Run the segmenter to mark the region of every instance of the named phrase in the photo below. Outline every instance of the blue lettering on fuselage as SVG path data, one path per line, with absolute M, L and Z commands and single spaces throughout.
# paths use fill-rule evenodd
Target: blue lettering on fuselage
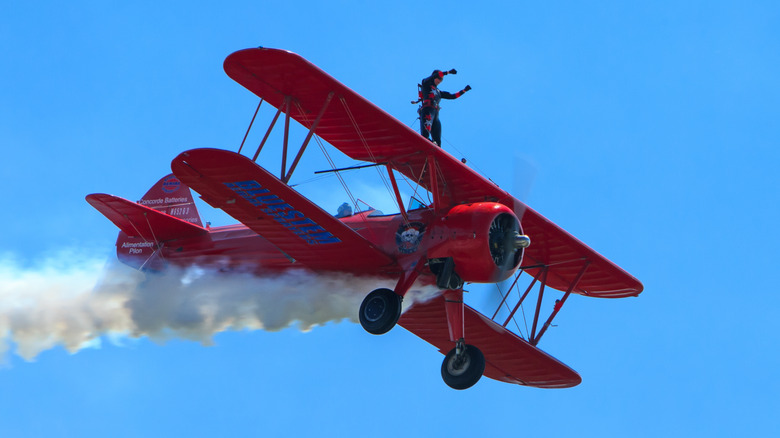
M 309 244 L 324 244 L 341 242 L 339 239 L 307 217 L 301 212 L 296 210 L 277 195 L 271 193 L 269 189 L 264 188 L 255 180 L 227 183 L 223 184 L 242 198 L 258 208 L 264 213 L 288 229 Z

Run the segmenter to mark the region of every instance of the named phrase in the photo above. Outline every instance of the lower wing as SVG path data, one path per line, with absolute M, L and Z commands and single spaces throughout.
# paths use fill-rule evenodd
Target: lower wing
M 465 306 L 464 325 L 468 342 L 481 350 L 486 360 L 484 375 L 495 380 L 540 388 L 563 388 L 575 386 L 582 382 L 579 374 L 561 362 L 469 307 Z M 416 304 L 403 314 L 399 322 L 401 326 L 438 348 L 445 356 L 453 347 L 453 343 L 450 339 L 444 297 L 440 296 L 428 302 Z

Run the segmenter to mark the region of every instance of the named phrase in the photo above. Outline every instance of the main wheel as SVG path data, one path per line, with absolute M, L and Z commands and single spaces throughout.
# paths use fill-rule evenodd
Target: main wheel
M 456 348 L 450 351 L 446 356 L 442 365 L 441 372 L 444 382 L 453 389 L 461 390 L 469 388 L 478 382 L 484 372 L 485 366 L 485 361 L 483 353 L 476 347 L 471 345 L 466 345 L 463 353 L 459 356 Z
M 363 328 L 370 333 L 378 335 L 386 333 L 395 326 L 401 314 L 402 306 L 402 297 L 390 289 L 382 288 L 373 291 L 364 299 L 360 307 L 359 316 L 360 322 Z

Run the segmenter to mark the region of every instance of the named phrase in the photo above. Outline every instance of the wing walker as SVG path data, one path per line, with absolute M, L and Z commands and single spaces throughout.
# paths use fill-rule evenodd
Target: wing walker
M 445 356 L 440 373 L 451 388 L 464 389 L 473 386 L 483 375 L 500 381 L 542 388 L 573 387 L 582 381 L 575 371 L 536 347 L 571 294 L 603 298 L 636 297 L 644 288 L 637 279 L 445 151 L 295 53 L 277 49 L 253 48 L 232 53 L 223 64 L 228 75 L 277 111 L 253 157 L 237 152 L 215 149 L 194 149 L 183 152 L 171 161 L 172 174 L 161 178 L 138 203 L 104 193 L 87 195 L 87 201 L 120 228 L 116 254 L 121 261 L 140 270 L 160 270 L 168 266 L 214 266 L 221 270 L 250 269 L 260 275 L 292 269 L 305 269 L 316 273 L 337 272 L 391 279 L 396 287 L 369 290 L 359 309 L 360 324 L 371 334 L 384 334 L 398 324 L 436 347 Z M 373 209 L 334 216 L 310 201 L 288 184 L 311 140 L 323 141 L 365 166 L 382 167 L 400 212 L 386 216 Z M 493 316 L 486 316 L 463 302 L 464 284 L 512 282 Z M 280 116 L 284 115 L 281 168 L 273 172 L 256 162 Z M 229 214 L 241 224 L 217 227 L 203 226 L 190 189 L 195 190 L 206 203 Z M 402 299 L 416 282 L 436 286 L 442 291 L 435 299 L 415 304 L 402 314 Z M 531 326 L 521 335 L 508 324 L 527 306 L 534 309 Z M 297 152 L 288 144 L 291 118 L 309 131 Z M 423 194 L 407 206 L 400 197 L 399 178 L 417 185 Z M 558 296 L 551 314 L 542 317 L 542 302 L 552 291 Z

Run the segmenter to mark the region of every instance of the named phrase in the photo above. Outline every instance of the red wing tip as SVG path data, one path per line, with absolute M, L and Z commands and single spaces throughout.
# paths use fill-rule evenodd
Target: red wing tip
M 85 200 L 91 205 L 94 205 L 94 203 L 102 203 L 104 199 L 110 198 L 114 198 L 114 196 L 112 195 L 107 194 L 103 193 L 92 193 L 94 194 L 89 194 L 85 196 Z
M 238 56 L 245 53 L 256 53 L 260 52 L 275 53 L 282 53 L 291 55 L 300 56 L 296 53 L 288 50 L 268 47 L 259 46 L 257 47 L 252 47 L 238 50 L 232 53 L 226 57 L 225 63 L 227 63 L 228 59 Z
M 573 375 L 568 378 L 563 378 L 555 380 L 524 381 L 511 375 L 507 375 L 501 378 L 498 378 L 493 376 L 485 375 L 485 377 L 508 383 L 513 383 L 522 386 L 532 387 L 544 389 L 562 389 L 575 387 L 582 383 L 582 379 L 579 374 L 572 370 Z

